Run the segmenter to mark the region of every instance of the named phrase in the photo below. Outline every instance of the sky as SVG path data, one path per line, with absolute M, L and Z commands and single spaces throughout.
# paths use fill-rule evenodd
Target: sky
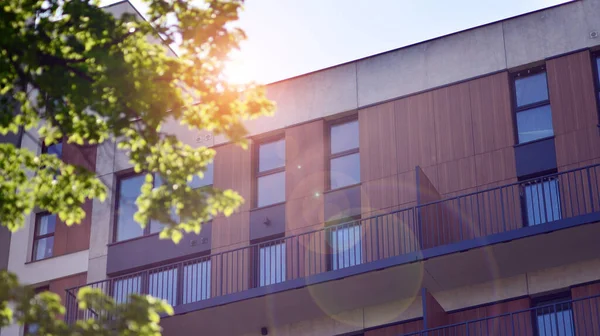
M 266 84 L 372 55 L 506 18 L 567 2 L 572 0 L 246 0 L 245 9 L 240 18 L 239 25 L 249 37 L 241 46 L 241 50 L 234 53 L 226 73 L 232 81 L 240 83 L 251 81 Z M 144 8 L 140 0 L 129 0 L 143 14 Z M 113 0 L 104 0 L 103 5 L 117 2 Z

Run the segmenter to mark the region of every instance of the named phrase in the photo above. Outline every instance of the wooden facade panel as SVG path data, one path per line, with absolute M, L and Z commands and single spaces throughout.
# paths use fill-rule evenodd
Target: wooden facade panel
M 423 290 L 424 299 L 425 303 L 424 305 L 425 309 L 424 314 L 424 318 L 427 324 L 425 328 L 429 329 L 443 326 L 448 324 L 448 315 L 441 305 L 439 303 L 427 290 Z
M 66 290 L 73 287 L 82 286 L 86 284 L 87 280 L 87 273 L 82 273 L 63 278 L 52 280 L 49 284 L 49 291 L 50 291 L 60 296 L 62 304 L 65 305 L 66 301 Z
M 286 149 L 286 199 L 289 200 L 311 196 L 318 192 L 321 193 L 325 190 L 325 177 L 326 163 L 325 159 L 326 145 L 326 141 L 324 133 L 325 126 L 323 119 L 313 122 L 290 128 L 285 131 Z
M 286 232 L 296 231 L 296 230 L 307 227 L 313 227 L 317 225 L 323 226 L 324 221 L 324 199 L 323 195 L 313 195 L 307 197 L 288 200 L 286 203 Z
M 571 288 L 571 297 L 575 300 L 572 306 L 573 312 L 573 318 L 576 331 L 579 333 L 587 335 L 600 335 L 600 298 L 584 299 L 584 298 L 600 295 L 600 283 L 594 283 Z M 577 300 L 575 299 L 582 299 L 584 300 Z
M 359 111 L 360 144 L 361 174 L 361 181 L 364 182 L 383 178 L 396 174 L 398 170 L 397 165 L 397 150 L 394 106 L 394 102 L 390 102 L 365 109 Z
M 553 59 L 546 62 L 548 77 L 548 84 L 552 109 L 553 126 L 555 134 L 562 134 L 588 128 L 597 124 L 597 111 L 593 75 L 589 50 L 584 51 Z
M 590 126 L 576 131 L 556 135 L 555 139 L 557 162 L 557 166 L 561 167 L 595 159 L 600 158 L 600 129 L 591 123 Z
M 474 155 L 472 119 L 469 89 L 468 83 L 461 83 L 436 90 L 432 92 L 433 99 L 435 132 L 434 136 L 436 140 L 437 160 L 438 163 L 452 161 Z
M 453 161 L 442 163 L 438 165 L 438 177 L 439 181 L 437 185 L 438 190 L 442 195 L 471 188 L 477 186 L 476 179 L 476 168 L 474 156 L 468 157 Z
M 600 211 L 600 166 L 597 166 L 588 168 L 575 170 L 559 175 L 558 180 L 558 189 L 560 197 L 560 212 L 561 218 L 568 218 L 595 212 Z
M 239 146 L 232 144 L 227 144 L 216 148 L 216 155 L 214 159 L 214 169 L 215 173 L 214 180 L 214 187 L 222 190 L 231 189 L 237 192 L 243 197 L 245 201 L 238 211 L 246 211 L 250 209 L 253 201 L 251 191 L 252 177 L 251 150 L 245 150 Z
M 55 229 L 53 252 L 53 256 L 58 256 L 85 250 L 89 249 L 91 227 L 92 201 L 88 200 L 83 204 L 83 209 L 86 214 L 84 219 L 79 224 L 75 224 L 68 226 L 57 217 L 57 221 Z
M 293 232 L 294 237 L 286 239 L 286 276 L 288 280 L 300 278 L 322 273 L 327 271 L 329 258 L 327 242 L 328 240 L 327 233 L 322 230 L 314 232 L 314 230 L 319 230 L 321 226 L 303 228 L 300 232 Z
M 448 314 L 448 324 L 459 324 L 454 327 L 449 327 L 445 331 L 451 334 L 462 335 L 495 335 L 499 336 L 504 335 L 535 336 L 532 321 L 532 316 L 530 311 L 521 311 L 530 308 L 530 302 L 529 298 L 524 298 L 515 300 L 454 312 Z M 466 324 L 460 324 L 469 321 L 468 330 Z M 508 313 L 515 313 L 511 315 Z
M 249 289 L 252 283 L 252 275 L 253 255 L 249 248 L 243 248 L 243 244 L 240 248 L 232 249 L 226 252 L 218 254 L 214 254 L 211 258 L 211 297 L 235 293 Z
M 423 328 L 423 321 L 424 320 L 420 319 L 409 322 L 407 322 L 381 328 L 369 330 L 364 333 L 364 336 L 394 336 L 406 334 L 420 332 Z
M 429 92 L 397 100 L 394 103 L 396 130 L 396 148 L 398 152 L 397 158 L 398 162 L 398 173 L 414 169 L 418 165 L 424 167 L 433 165 L 438 162 L 435 136 L 435 118 L 433 104 L 433 94 Z
M 472 111 L 474 151 L 477 154 L 496 150 L 514 145 L 514 130 L 510 94 L 508 74 L 505 72 L 469 81 L 470 98 Z
M 512 147 L 506 147 L 499 150 L 483 153 L 475 156 L 476 176 L 476 182 L 477 186 L 490 184 L 499 181 L 510 179 L 516 177 L 516 168 L 514 151 Z
M 80 146 L 63 142 L 62 157 L 65 163 L 66 163 L 78 166 L 90 171 L 95 172 L 96 167 L 97 145 L 90 145 Z
M 248 244 L 249 240 L 249 212 L 233 213 L 230 217 L 220 216 L 213 219 L 212 230 L 212 249 L 226 247 L 242 243 L 243 244 Z

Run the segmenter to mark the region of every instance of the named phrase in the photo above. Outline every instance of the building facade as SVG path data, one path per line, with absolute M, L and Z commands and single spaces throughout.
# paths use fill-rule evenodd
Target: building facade
M 8 268 L 28 283 L 60 293 L 67 308 L 66 321 L 93 316 L 94 312 L 77 310 L 74 298 L 81 285 L 101 288 L 120 302 L 131 293 L 148 293 L 172 303 L 176 315 L 162 320 L 165 335 L 498 335 L 600 335 L 600 133 L 599 104 L 600 94 L 600 0 L 579 0 L 267 85 L 268 96 L 278 104 L 276 115 L 247 122 L 252 145 L 247 151 L 209 133 L 193 133 L 172 122 L 165 127 L 190 145 L 215 147 L 217 155 L 204 179 L 192 182 L 198 187 L 209 185 L 238 191 L 247 202 L 230 217 L 218 216 L 204 225 L 200 235 L 187 235 L 178 246 L 158 239 L 159 224 L 151 223 L 143 230 L 132 219 L 142 177 L 135 175 L 125 155 L 112 143 L 83 148 L 63 144 L 60 148 L 41 148 L 35 134 L 23 138 L 21 146 L 60 154 L 64 160 L 92 168 L 112 191 L 106 201 L 86 203 L 86 221 L 71 228 L 45 213 L 30 214 L 26 228 L 11 235 Z M 3 330 L 2 335 L 20 335 L 17 326 Z M 109 10 L 128 10 L 126 2 Z

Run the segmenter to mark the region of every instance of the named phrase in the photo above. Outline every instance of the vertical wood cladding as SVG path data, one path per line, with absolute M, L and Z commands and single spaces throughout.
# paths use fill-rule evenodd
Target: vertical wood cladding
M 359 111 L 359 128 L 361 171 L 361 181 L 369 181 L 384 178 L 398 173 L 396 153 L 397 151 L 394 111 L 394 102 L 388 102 Z
M 447 314 L 443 308 L 433 296 L 424 288 L 422 295 L 423 295 L 425 311 L 424 312 L 424 318 L 426 322 L 425 328 L 429 329 L 443 326 L 448 324 L 448 318 Z
M 73 287 L 82 286 L 86 284 L 87 280 L 87 273 L 83 273 L 71 276 L 53 280 L 49 284 L 49 291 L 50 291 L 58 295 L 61 299 L 63 306 L 66 304 L 66 290 Z
M 394 336 L 406 334 L 420 332 L 423 328 L 423 319 L 412 321 L 385 327 L 366 331 L 363 336 Z
M 600 298 L 593 298 L 574 302 L 572 307 L 573 311 L 573 318 L 576 330 L 578 334 L 591 335 L 600 335 Z M 571 295 L 573 300 L 600 295 L 600 283 L 595 283 L 574 287 L 571 290 Z
M 286 148 L 286 231 L 293 231 L 323 223 L 324 209 L 324 201 L 323 192 L 325 188 L 325 171 L 326 167 L 325 156 L 326 149 L 325 126 L 324 120 L 320 120 L 287 129 L 285 134 Z
M 474 80 L 468 82 L 470 94 L 470 98 L 472 113 L 474 150 L 475 154 L 479 154 L 514 146 L 514 136 L 513 121 L 511 105 L 508 73 L 504 72 L 497 74 L 484 77 Z
M 249 211 L 252 202 L 251 187 L 252 168 L 251 161 L 251 152 L 233 144 L 227 144 L 216 148 L 217 152 L 214 161 L 214 187 L 222 190 L 229 189 L 236 191 L 243 197 L 245 201 L 238 211 L 229 217 L 225 217 L 221 215 L 217 216 L 213 221 L 212 240 L 212 248 L 215 249 L 241 243 L 247 244 L 249 239 Z
M 433 101 L 435 121 L 435 134 L 437 154 L 437 158 L 439 163 L 457 160 L 463 158 L 472 156 L 474 152 L 472 118 L 469 87 L 469 83 L 461 83 L 432 91 L 433 97 Z
M 91 226 L 92 206 L 93 202 L 88 200 L 82 205 L 86 215 L 81 223 L 68 226 L 62 221 L 57 218 L 54 239 L 54 246 L 53 255 L 58 256 L 89 249 Z M 66 163 L 82 167 L 90 171 L 94 172 L 96 167 L 96 158 L 97 146 L 93 145 L 80 146 L 66 143 L 63 144 L 62 160 Z
M 522 299 L 514 300 L 490 305 L 473 308 L 447 314 L 448 324 L 456 324 L 470 321 L 467 332 L 465 325 L 458 325 L 447 332 L 453 332 L 458 335 L 464 335 L 468 334 L 475 335 L 516 335 L 533 336 L 532 314 L 528 311 L 513 314 L 512 316 L 506 313 L 516 312 L 530 308 L 530 298 L 524 298 Z M 504 315 L 502 316 L 490 319 L 484 319 L 488 317 Z
M 589 51 L 584 51 L 547 61 L 548 83 L 552 108 L 553 125 L 556 136 L 556 145 L 557 163 L 559 167 L 593 159 L 600 157 L 600 134 L 597 127 L 597 109 L 591 61 Z
M 554 133 L 558 135 L 587 128 L 593 126 L 597 123 L 597 112 L 592 68 L 589 50 L 576 53 L 547 61 L 548 83 L 552 110 Z

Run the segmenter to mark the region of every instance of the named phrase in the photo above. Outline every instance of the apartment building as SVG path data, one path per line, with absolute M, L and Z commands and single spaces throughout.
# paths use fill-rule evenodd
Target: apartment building
M 190 145 L 215 147 L 217 155 L 205 178 L 191 183 L 238 190 L 247 202 L 230 217 L 218 216 L 204 225 L 200 235 L 186 235 L 179 245 L 157 239 L 160 226 L 152 222 L 143 230 L 132 220 L 141 181 L 114 143 L 82 148 L 66 144 L 43 149 L 34 135 L 23 138 L 21 146 L 53 153 L 94 170 L 112 190 L 105 203 L 95 200 L 85 205 L 88 215 L 81 225 L 69 228 L 48 213 L 30 214 L 26 228 L 12 235 L 8 267 L 24 281 L 60 294 L 67 308 L 66 321 L 94 317 L 95 311 L 79 311 L 73 299 L 81 286 L 100 288 L 120 302 L 131 293 L 147 293 L 165 299 L 174 306 L 175 315 L 162 320 L 165 335 L 282 335 L 291 336 L 368 335 L 600 335 L 600 70 L 600 0 L 579 0 L 270 84 L 267 93 L 279 106 L 274 117 L 248 121 L 252 148 L 244 150 L 208 133 L 193 133 L 173 123 L 166 128 Z M 133 9 L 125 1 L 107 9 L 115 12 Z M 2 335 L 18 335 L 24 331 L 15 326 L 2 331 Z

